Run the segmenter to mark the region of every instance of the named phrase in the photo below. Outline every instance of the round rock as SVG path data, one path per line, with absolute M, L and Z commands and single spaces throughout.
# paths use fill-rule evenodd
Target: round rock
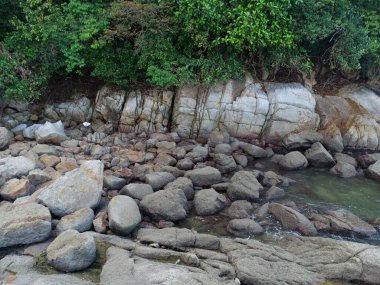
M 206 216 L 207 215 L 214 215 L 228 206 L 227 198 L 222 194 L 220 194 L 213 189 L 211 188 L 212 189 L 207 189 L 201 190 L 196 192 L 195 196 L 194 201 L 195 208 L 198 215 Z

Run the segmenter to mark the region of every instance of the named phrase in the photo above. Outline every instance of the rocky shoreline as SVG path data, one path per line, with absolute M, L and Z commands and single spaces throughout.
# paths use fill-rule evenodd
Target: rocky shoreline
M 378 154 L 365 154 L 355 158 L 338 152 L 333 157 L 320 142 L 313 142 L 306 151 L 293 150 L 284 155 L 230 137 L 228 133 L 216 130 L 212 132 L 206 145 L 190 139 L 181 139 L 177 133 L 153 133 L 148 137 L 131 133 L 113 133 L 114 145 L 97 144 L 77 139 L 73 130 L 65 131 L 61 122 L 47 123 L 36 128 L 34 136 L 36 140 L 12 140 L 13 135 L 5 128 L 1 128 L 3 147 L 0 160 L 1 198 L 0 247 L 6 250 L 13 246 L 14 252 L 6 255 L 0 262 L 3 284 L 44 284 L 72 282 L 92 285 L 91 281 L 73 281 L 74 276 L 57 274 L 45 276 L 37 272 L 34 266 L 39 255 L 45 252 L 47 263 L 60 272 L 72 272 L 86 270 L 96 259 L 96 242 L 101 241 L 113 246 L 107 250 L 107 258 L 100 275 L 99 284 L 120 284 L 129 279 L 141 284 L 152 284 L 157 277 L 159 284 L 170 284 L 175 281 L 187 284 L 318 284 L 326 280 L 335 279 L 376 284 L 380 282 L 380 248 L 373 246 L 318 237 L 312 238 L 289 236 L 269 244 L 245 238 L 259 236 L 277 219 L 284 230 L 293 231 L 304 236 L 314 236 L 326 233 L 357 236 L 367 238 L 378 234 L 378 225 L 370 224 L 344 209 L 308 213 L 292 201 L 284 200 L 288 186 L 297 182 L 274 172 L 257 169 L 246 169 L 247 165 L 258 159 L 266 159 L 278 164 L 281 169 L 296 171 L 308 167 L 329 167 L 332 175 L 344 177 L 365 174 L 374 179 L 378 179 L 377 165 L 380 161 Z M 229 220 L 226 229 L 231 237 L 219 237 L 176 226 L 176 223 L 189 217 L 190 210 L 200 217 L 224 216 Z M 41 243 L 41 248 L 30 256 L 28 244 Z M 149 272 L 160 272 L 156 276 Z

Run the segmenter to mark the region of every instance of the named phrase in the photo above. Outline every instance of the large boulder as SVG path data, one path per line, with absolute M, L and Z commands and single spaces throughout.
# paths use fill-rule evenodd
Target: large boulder
M 323 135 L 313 130 L 307 130 L 297 133 L 290 133 L 283 138 L 283 144 L 286 149 L 291 150 L 297 149 L 300 148 L 309 148 L 313 143 L 317 142 L 321 142 L 323 139 Z
M 0 127 L 0 150 L 2 150 L 6 148 L 12 142 L 13 138 L 13 134 L 7 129 L 3 127 Z
M 269 206 L 269 211 L 274 215 L 276 219 L 280 221 L 285 230 L 296 230 L 303 234 L 303 235 L 312 236 L 317 234 L 317 231 L 314 226 L 305 216 L 291 208 L 277 203 L 270 203 Z
M 83 162 L 80 168 L 75 169 L 66 173 L 62 176 L 46 187 L 42 189 L 40 194 L 37 199 L 38 202 L 47 206 L 54 215 L 61 217 L 72 213 L 83 208 L 95 208 L 99 203 L 103 186 L 103 163 L 100 161 L 93 160 L 89 161 Z
M 96 257 L 96 246 L 94 238 L 92 236 L 82 233 L 82 234 L 75 230 L 67 230 L 62 233 L 51 243 L 47 249 L 47 257 L 49 264 L 58 270 L 64 272 L 72 272 L 82 270 L 87 268 L 95 261 Z
M 18 245 L 29 244 L 42 241 L 48 238 L 51 232 L 51 215 L 48 209 L 41 205 L 33 203 L 29 203 L 18 205 L 7 203 L 2 203 L 0 206 L 0 216 L 2 217 L 0 220 L 0 248 Z
M 69 229 L 73 229 L 78 231 L 79 232 L 84 232 L 90 230 L 92 227 L 93 221 L 95 217 L 94 212 L 91 208 L 83 208 L 69 215 L 62 217 L 60 221 L 58 223 L 56 227 L 57 231 L 59 232 L 63 232 Z
M 145 176 L 145 180 L 153 189 L 155 191 L 163 189 L 168 183 L 173 181 L 177 178 L 172 174 L 167 172 L 152 172 L 154 173 L 150 173 Z
M 281 158 L 279 162 L 280 169 L 281 168 L 285 170 L 298 170 L 306 168 L 308 166 L 308 162 L 304 155 L 298 151 L 293 151 L 289 153 L 288 153 Z
M 379 182 L 380 182 L 380 160 L 375 163 L 369 166 L 366 172 L 367 176 Z
M 198 215 L 204 216 L 207 215 L 214 215 L 228 206 L 228 203 L 226 197 L 222 194 L 220 194 L 213 189 L 212 188 L 210 189 L 206 189 L 200 190 L 195 193 L 194 203 L 195 209 Z
M 43 125 L 38 128 L 35 132 L 35 137 L 38 143 L 46 143 L 59 144 L 67 139 L 66 135 L 65 135 L 63 123 L 61 121 L 57 121 L 59 122 L 53 123 L 47 122 Z
M 169 189 L 167 190 L 163 190 L 144 196 L 140 203 L 140 209 L 146 214 L 156 220 L 161 220 L 176 221 L 181 220 L 187 217 L 188 206 L 186 197 L 183 191 L 179 189 Z
M 33 161 L 25 157 L 21 156 L 17 157 L 8 157 L 0 159 L 0 184 L 4 183 L 5 181 L 15 177 L 19 177 L 28 175 L 28 173 L 32 170 L 36 168 L 36 163 Z
M 240 171 L 235 173 L 231 179 L 230 183 L 227 190 L 228 197 L 233 201 L 238 200 L 243 200 L 254 201 L 258 200 L 260 195 L 260 191 L 263 190 L 263 186 L 258 182 L 256 176 L 252 172 L 246 171 Z
M 322 167 L 320 168 L 327 167 L 331 167 L 335 165 L 335 161 L 333 157 L 331 155 L 323 146 L 320 142 L 317 142 L 312 145 L 310 149 L 309 149 L 305 152 L 305 156 L 310 164 L 315 167 Z
M 114 123 L 119 121 L 122 110 L 124 105 L 125 97 L 126 96 L 125 91 L 110 85 L 105 85 L 98 91 L 95 102 L 95 111 L 93 117 L 95 120 L 99 120 L 106 123 Z
M 111 230 L 115 233 L 122 235 L 127 235 L 131 233 L 141 221 L 141 215 L 138 206 L 133 198 L 126 196 L 120 195 L 112 198 L 112 199 L 108 205 L 108 212 L 109 226 Z
M 370 237 L 377 234 L 377 232 L 375 228 L 364 221 L 355 215 L 348 211 L 343 209 L 332 211 L 327 211 L 323 216 L 329 220 L 331 226 L 331 230 L 334 232 L 344 234 L 350 234 L 352 233 L 359 236 L 364 237 Z
M 205 187 L 210 186 L 214 184 L 220 183 L 222 181 L 222 177 L 220 171 L 217 169 L 212 167 L 206 166 L 208 167 L 200 168 L 188 171 L 185 173 L 185 177 L 189 178 L 192 182 L 194 186 Z

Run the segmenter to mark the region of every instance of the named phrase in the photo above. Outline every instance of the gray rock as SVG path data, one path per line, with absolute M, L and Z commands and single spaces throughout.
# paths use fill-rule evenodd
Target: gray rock
M 263 148 L 250 144 L 246 143 L 242 143 L 241 146 L 242 149 L 248 154 L 253 157 L 258 158 L 263 158 L 267 157 L 267 153 Z
M 33 203 L 28 203 L 19 205 L 15 205 L 10 203 L 2 203 L 0 206 L 0 216 L 2 217 L 0 220 L 0 248 L 18 245 L 29 244 L 42 241 L 48 238 L 51 232 L 51 216 L 49 210 L 44 206 Z
M 234 219 L 229 222 L 227 226 L 227 231 L 234 235 L 239 237 L 246 238 L 248 237 L 263 234 L 264 230 L 258 223 L 251 219 L 245 218 L 247 219 Z
M 369 154 L 361 155 L 357 157 L 357 161 L 360 167 L 364 169 L 368 168 L 371 165 L 375 163 L 380 160 L 380 153 L 372 153 L 374 154 Z
M 38 155 L 38 156 L 47 155 L 56 155 L 57 153 L 57 151 L 55 147 L 47 144 L 38 144 L 32 148 L 32 151 Z
M 26 196 L 31 194 L 33 188 L 28 179 L 20 179 L 14 178 L 9 180 L 8 180 L 0 190 L 0 197 L 5 200 L 12 201 L 13 201 L 20 197 Z
M 30 182 L 35 186 L 46 182 L 51 180 L 51 178 L 50 174 L 43 170 L 39 169 L 35 169 L 31 171 L 30 171 L 28 176 L 27 177 Z
M 215 146 L 214 153 L 216 154 L 220 154 L 231 155 L 232 151 L 232 149 L 230 145 L 228 144 L 219 144 Z
M 202 162 L 206 160 L 207 159 L 209 154 L 208 149 L 207 147 L 203 147 L 198 145 L 199 146 L 194 147 L 192 151 L 186 154 L 186 157 L 189 157 L 194 163 L 198 162 Z
M 241 219 L 248 218 L 250 217 L 252 213 L 254 208 L 250 202 L 243 200 L 239 200 L 232 202 L 231 206 L 227 209 L 227 213 L 230 218 L 233 219 Z
M 185 177 L 189 178 L 193 183 L 194 186 L 205 187 L 222 182 L 222 178 L 221 174 L 219 170 L 215 168 L 207 166 L 207 167 L 191 170 L 186 172 Z
M 279 164 L 280 168 L 284 169 L 285 170 L 298 170 L 306 168 L 308 166 L 308 162 L 304 155 L 298 151 L 293 151 L 285 155 L 280 159 Z
M 210 189 L 204 189 L 196 192 L 194 200 L 194 203 L 195 209 L 198 215 L 204 216 L 209 215 L 213 215 L 219 212 L 228 206 L 228 203 L 226 197 L 222 194 L 220 194 L 213 189 L 212 188 Z
M 193 161 L 188 157 L 185 158 L 178 161 L 176 166 L 181 170 L 189 170 L 193 169 L 194 165 Z
M 277 203 L 270 203 L 269 206 L 269 211 L 274 215 L 276 219 L 280 221 L 283 227 L 287 230 L 296 230 L 305 235 L 309 236 L 316 235 L 317 231 L 314 226 L 305 216 L 291 208 Z
M 23 137 L 29 139 L 35 139 L 35 133 L 38 128 L 42 126 L 42 124 L 34 124 L 28 127 L 23 130 Z
M 359 218 L 355 215 L 348 211 L 343 209 L 332 211 L 327 211 L 323 216 L 328 219 L 329 219 L 332 231 L 343 234 L 350 234 L 352 233 L 364 237 L 370 237 L 376 234 L 377 232 L 375 228 Z
M 93 221 L 95 217 L 94 212 L 91 208 L 83 208 L 69 215 L 62 217 L 58 223 L 56 227 L 56 228 L 59 232 L 63 232 L 69 229 L 71 229 L 75 230 L 79 232 L 84 232 L 90 230 L 92 227 Z
M 130 183 L 122 188 L 120 192 L 121 195 L 126 195 L 133 198 L 133 199 L 137 199 L 140 200 L 147 195 L 151 194 L 154 192 L 152 187 L 148 184 L 132 183 Z
M 83 208 L 94 208 L 99 204 L 102 188 L 103 190 L 103 163 L 100 161 L 86 161 L 78 168 L 68 172 L 63 176 L 54 181 L 54 182 L 41 190 L 41 194 L 38 196 L 37 201 L 47 206 L 54 215 L 61 217 L 72 213 Z
M 317 142 L 312 145 L 310 149 L 309 149 L 305 152 L 305 156 L 310 164 L 315 167 L 322 167 L 320 168 L 327 167 L 331 167 L 335 165 L 335 161 L 334 159 L 329 152 L 325 149 L 321 143 Z
M 25 124 L 20 124 L 15 127 L 11 129 L 11 132 L 17 135 L 22 134 L 24 129 L 26 129 L 28 126 Z
M 183 191 L 179 189 L 171 189 L 167 190 L 163 190 L 144 196 L 139 205 L 141 210 L 149 216 L 156 220 L 178 221 L 187 217 L 188 206 L 186 197 Z
M 153 189 L 155 191 L 162 189 L 170 182 L 174 181 L 176 178 L 173 174 L 166 172 L 152 172 L 154 173 L 150 173 L 145 176 L 145 180 Z
M 240 171 L 235 173 L 231 179 L 230 183 L 228 187 L 227 193 L 229 197 L 232 201 L 239 200 L 243 200 L 254 201 L 259 198 L 259 193 L 263 188 L 261 184 L 257 180 L 255 176 L 252 172 L 246 171 Z
M 366 172 L 366 174 L 368 177 L 373 179 L 379 182 L 380 182 L 380 160 L 375 163 L 369 166 Z
M 116 247 L 112 247 L 107 250 L 107 261 L 102 270 L 100 281 L 100 285 L 125 285 L 127 279 L 129 284 L 155 284 L 160 285 L 175 284 L 198 285 L 202 284 L 213 285 L 234 285 L 233 281 L 227 282 L 215 275 L 206 272 L 199 268 L 166 263 L 160 263 L 143 259 L 132 258 L 128 251 Z
M 64 127 L 61 121 L 59 121 L 55 123 L 46 122 L 46 123 L 35 130 L 35 137 L 38 143 L 46 143 L 59 144 L 63 141 L 67 139 L 67 138 L 64 131 Z
M 357 175 L 357 172 L 354 166 L 350 164 L 343 162 L 339 161 L 334 167 L 330 169 L 330 173 L 337 176 L 344 178 L 348 178 L 353 177 Z
M 273 186 L 265 193 L 265 197 L 267 200 L 282 199 L 285 195 L 285 191 L 281 188 L 274 186 Z
M 313 130 L 307 130 L 297 133 L 290 133 L 283 138 L 283 144 L 286 149 L 291 150 L 297 149 L 300 148 L 309 148 L 313 143 L 317 142 L 321 142 L 323 139 L 323 135 Z
M 223 131 L 216 128 L 210 134 L 208 140 L 208 145 L 211 147 L 215 147 L 219 144 L 228 144 L 230 140 L 230 136 L 227 131 Z
M 351 164 L 355 169 L 358 165 L 357 162 L 355 158 L 347 154 L 341 153 L 336 153 L 334 156 L 334 157 L 338 164 L 339 162 L 343 163 L 346 163 Z
M 228 173 L 236 170 L 237 166 L 235 161 L 234 158 L 230 155 L 223 154 L 221 153 L 216 153 L 214 157 L 215 167 L 222 173 Z
M 181 189 L 184 193 L 187 199 L 188 200 L 192 200 L 194 197 L 194 192 L 193 185 L 192 181 L 188 178 L 184 177 L 179 177 L 174 181 L 169 183 L 165 186 L 165 190 L 170 189 Z
M 0 159 L 0 180 L 1 180 L 5 181 L 15 177 L 19 177 L 28 175 L 28 173 L 32 170 L 36 168 L 36 166 L 35 162 L 25 157 L 21 156 L 17 157 L 8 157 Z
M 245 168 L 248 164 L 248 160 L 247 156 L 240 154 L 233 154 L 233 158 L 235 159 L 236 163 L 240 165 Z
M 3 127 L 0 127 L 0 150 L 2 150 L 8 147 L 8 146 L 13 140 L 13 136 L 12 132 L 11 132 L 7 129 Z
M 47 257 L 49 264 L 58 270 L 64 272 L 72 272 L 82 270 L 87 268 L 95 261 L 96 257 L 96 246 L 94 238 L 92 236 L 82 233 L 82 234 L 75 230 L 67 230 L 62 233 L 51 243 L 47 249 Z
M 101 211 L 96 215 L 94 220 L 93 222 L 94 230 L 99 233 L 106 233 L 108 225 L 108 216 L 106 211 Z
M 112 198 L 112 199 L 108 205 L 108 212 L 109 226 L 111 230 L 115 233 L 122 235 L 127 235 L 131 233 L 137 226 L 141 221 L 141 215 L 138 206 L 133 198 L 126 196 L 120 195 Z
M 103 184 L 106 189 L 111 190 L 119 190 L 127 183 L 126 179 L 117 177 L 112 175 L 105 175 L 103 178 Z

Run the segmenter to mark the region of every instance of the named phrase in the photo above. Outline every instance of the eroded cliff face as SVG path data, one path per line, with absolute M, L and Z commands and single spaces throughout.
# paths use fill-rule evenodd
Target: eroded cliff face
M 147 133 L 175 131 L 183 138 L 207 139 L 212 131 L 216 129 L 226 131 L 232 136 L 240 139 L 282 146 L 284 138 L 291 134 L 316 132 L 323 136 L 322 143 L 332 152 L 340 152 L 344 149 L 357 149 L 380 150 L 380 96 L 368 88 L 351 85 L 340 89 L 335 96 L 322 96 L 312 93 L 309 89 L 298 83 L 257 83 L 248 77 L 244 80 L 234 80 L 211 87 L 183 87 L 175 91 L 161 90 L 133 90 L 127 93 L 119 88 L 107 85 L 99 89 L 95 102 L 91 102 L 88 98 L 76 96 L 74 101 L 44 106 L 43 112 L 38 113 L 40 120 L 62 120 L 67 128 L 91 120 L 94 126 L 108 124 L 123 132 Z M 2 120 L 5 126 L 12 128 L 21 123 L 28 121 L 31 115 L 26 107 L 14 114 L 16 107 L 12 106 L 13 114 L 3 116 Z

